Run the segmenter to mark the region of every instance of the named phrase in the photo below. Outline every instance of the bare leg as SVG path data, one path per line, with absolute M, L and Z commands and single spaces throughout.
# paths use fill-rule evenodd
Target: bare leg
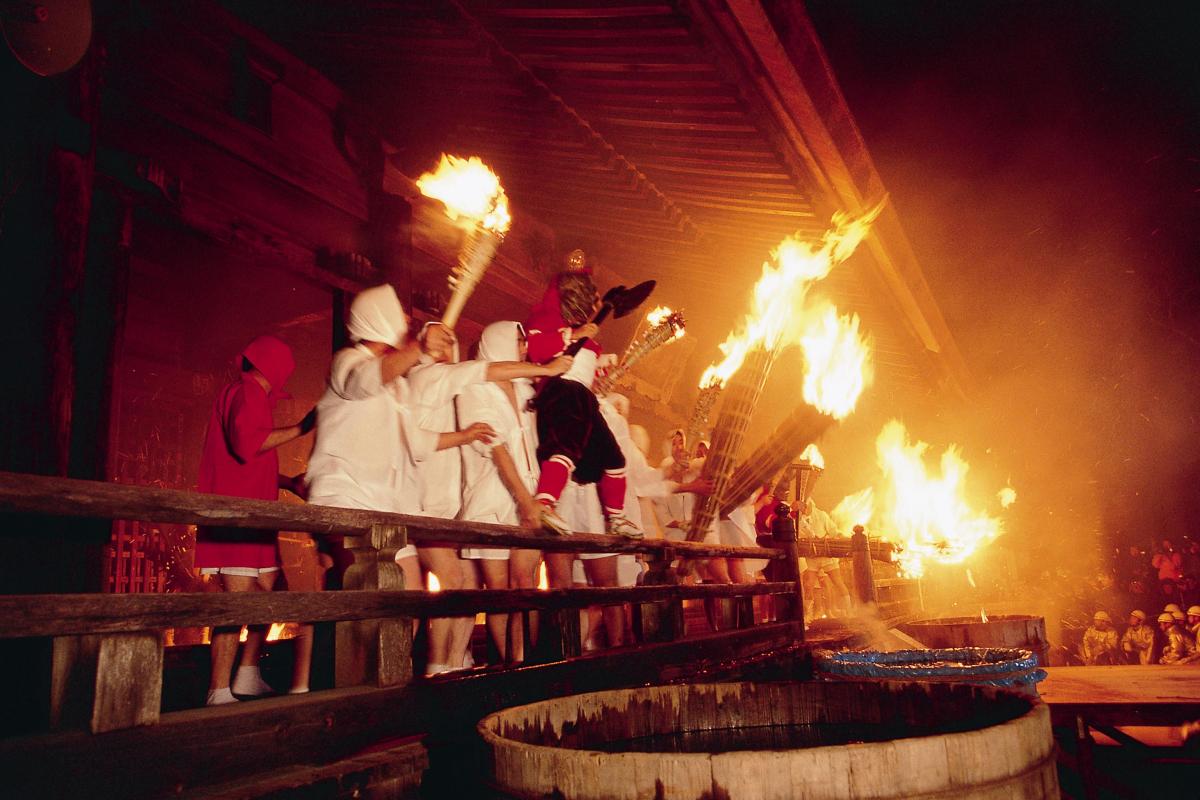
M 514 549 L 510 552 L 509 567 L 509 583 L 512 588 L 523 589 L 537 589 L 537 575 L 541 557 L 540 550 Z M 510 660 L 514 662 L 522 662 L 524 658 L 524 614 L 514 613 L 509 616 L 509 634 L 512 644 Z M 538 619 L 536 612 L 529 612 L 530 643 L 537 643 Z
M 256 625 L 247 627 L 247 638 L 243 649 L 239 666 L 256 666 L 260 658 L 262 647 L 270 626 Z M 252 584 L 248 591 L 272 591 L 278 572 L 278 570 L 259 574 L 258 579 L 244 578 Z M 230 578 L 241 579 L 240 576 L 222 576 L 227 582 Z
M 406 556 L 395 561 L 402 572 L 405 590 L 420 590 L 424 588 L 421 579 L 421 571 L 419 561 L 416 556 Z M 420 624 L 420 620 L 414 618 L 413 623 L 413 633 L 415 637 Z
M 801 574 L 802 588 L 805 606 L 804 613 L 805 619 L 811 622 L 817 618 L 817 613 L 820 590 L 818 572 L 814 570 L 806 570 Z
M 831 606 L 842 616 L 850 613 L 850 597 L 848 589 L 843 579 L 840 568 L 828 570 L 829 585 Z
M 509 560 L 493 560 L 483 559 L 478 562 L 487 589 L 509 589 Z M 502 661 L 508 661 L 508 652 L 506 641 L 510 615 L 489 613 L 486 617 L 488 630 L 498 650 Z
M 757 582 L 756 575 L 747 569 L 746 565 L 747 559 L 737 558 L 732 558 L 727 560 L 731 582 L 738 584 L 745 584 Z
M 585 570 L 592 585 L 598 587 L 614 587 L 618 586 L 617 560 L 614 556 L 584 561 Z M 602 613 L 610 647 L 618 647 L 623 645 L 625 641 L 625 632 L 624 628 L 625 618 L 623 605 L 616 605 L 602 607 Z
M 456 636 L 456 628 L 462 629 L 455 618 L 435 618 L 430 620 L 429 668 L 437 666 L 455 668 L 461 667 L 465 654 L 465 640 L 460 634 Z M 437 547 L 422 547 L 417 550 L 421 564 L 436 576 L 443 591 L 462 589 L 463 581 L 461 560 L 455 548 Z

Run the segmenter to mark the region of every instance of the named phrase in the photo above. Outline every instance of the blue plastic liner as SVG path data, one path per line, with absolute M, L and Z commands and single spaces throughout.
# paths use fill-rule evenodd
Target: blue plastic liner
M 1046 677 L 1045 671 L 1039 668 L 1037 658 L 1031 651 L 1012 648 L 987 648 L 966 647 L 960 648 L 882 652 L 873 651 L 825 652 L 817 655 L 817 670 L 831 675 L 895 680 L 960 679 L 965 683 L 1012 688 L 1030 688 Z

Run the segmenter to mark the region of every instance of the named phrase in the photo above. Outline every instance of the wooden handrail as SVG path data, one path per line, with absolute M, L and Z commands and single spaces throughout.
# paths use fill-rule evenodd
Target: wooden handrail
M 267 624 L 286 620 L 309 622 L 342 621 L 410 616 L 461 616 L 483 612 L 548 611 L 602 605 L 792 593 L 794 584 L 786 582 L 748 584 L 662 585 L 621 588 L 579 588 L 552 590 L 462 590 L 431 593 L 423 591 L 260 592 L 229 593 L 217 592 L 150 594 L 77 594 L 0 596 L 0 639 L 9 638 L 122 633 L 170 628 Z
M 307 532 L 319 536 L 367 536 L 375 526 L 386 525 L 402 528 L 411 543 L 433 542 L 484 547 L 517 547 L 558 552 L 660 553 L 667 549 L 682 557 L 783 558 L 782 549 L 703 544 L 656 539 L 634 540 L 604 535 L 579 533 L 564 537 L 544 532 L 532 532 L 519 527 L 335 507 L 246 499 L 179 490 L 5 472 L 0 472 L 0 512 L 50 515 Z

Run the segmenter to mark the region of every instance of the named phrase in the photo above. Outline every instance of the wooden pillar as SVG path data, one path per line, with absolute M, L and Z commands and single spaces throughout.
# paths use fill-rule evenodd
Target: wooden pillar
M 795 591 L 789 596 L 777 616 L 779 622 L 789 618 L 799 623 L 799 640 L 804 642 L 804 608 L 802 582 L 802 573 L 795 520 L 791 516 L 791 510 L 788 504 L 780 502 L 776 508 L 776 517 L 772 527 L 772 535 L 776 546 L 785 551 L 785 557 L 780 561 L 771 562 L 779 565 L 776 572 L 782 580 L 793 582 Z
M 367 684 L 381 687 L 405 685 L 412 680 L 413 621 L 409 616 L 395 618 L 338 622 L 336 628 L 335 659 L 335 686 L 342 687 Z M 405 588 L 403 575 L 395 560 L 395 553 L 408 542 L 404 527 L 389 525 L 375 525 L 366 536 L 345 536 L 345 546 L 354 555 L 354 562 L 344 576 L 344 588 L 348 590 L 401 590 Z
M 877 592 L 873 577 L 873 570 L 868 538 L 862 526 L 855 526 L 851 540 L 854 580 L 858 602 L 863 605 L 871 605 L 877 603 Z
M 51 681 L 51 727 L 57 731 L 87 726 L 92 734 L 157 723 L 159 719 L 162 689 L 163 637 L 159 630 L 129 633 L 59 637 L 53 640 L 53 663 Z
M 539 613 L 539 636 L 536 660 L 532 663 L 543 663 L 562 660 L 582 655 L 582 640 L 580 622 L 580 608 L 560 608 Z
M 634 604 L 634 636 L 640 643 L 666 642 L 675 641 L 685 636 L 682 600 L 675 598 L 666 600 Z M 674 551 L 670 548 L 665 548 L 653 556 L 643 582 L 645 586 L 673 584 L 676 579 L 676 572 L 670 568 L 674 557 Z

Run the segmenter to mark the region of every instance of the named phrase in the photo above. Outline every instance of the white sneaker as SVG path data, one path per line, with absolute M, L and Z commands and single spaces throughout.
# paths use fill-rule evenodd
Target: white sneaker
M 563 518 L 557 514 L 556 510 L 547 504 L 543 504 L 541 512 L 541 523 L 543 528 L 549 532 L 560 535 L 571 535 L 573 532 L 571 528 Z
M 632 539 L 641 539 L 645 536 L 644 532 L 626 517 L 623 514 L 610 516 L 607 522 L 607 531 L 609 535 L 614 535 Z

